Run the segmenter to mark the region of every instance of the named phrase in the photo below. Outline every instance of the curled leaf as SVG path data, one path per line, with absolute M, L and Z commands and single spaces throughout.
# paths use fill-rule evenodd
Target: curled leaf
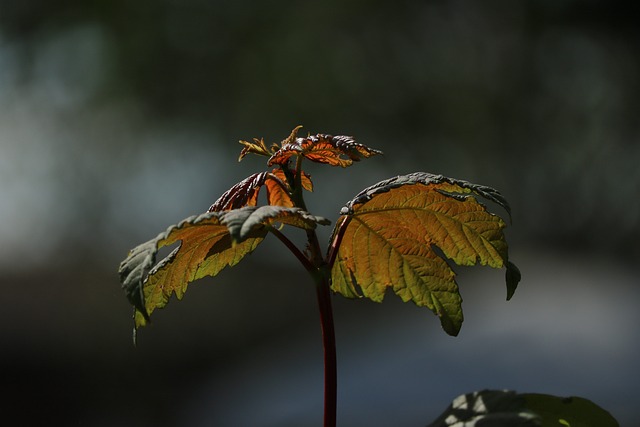
M 260 172 L 252 175 L 239 182 L 224 193 L 209 207 L 208 211 L 213 212 L 224 211 L 249 206 L 256 206 L 260 188 L 261 188 L 268 176 L 268 172 Z
M 455 198 L 463 200 L 470 194 L 473 193 L 498 204 L 503 208 L 511 215 L 511 209 L 507 201 L 497 190 L 490 187 L 472 183 L 466 181 L 424 172 L 417 172 L 409 174 L 398 176 L 385 180 L 366 188 L 359 193 L 350 201 L 346 204 L 345 208 L 350 209 L 356 204 L 361 204 L 372 198 L 376 194 L 386 192 L 394 188 L 413 183 L 422 183 L 426 185 L 433 184 L 438 186 L 437 191 Z
M 269 167 L 275 164 L 282 165 L 286 165 L 292 156 L 302 156 L 314 162 L 344 167 L 350 166 L 353 162 L 379 154 L 383 153 L 380 151 L 355 142 L 352 137 L 346 136 L 334 136 L 326 134 L 318 134 L 313 136 L 301 137 L 296 137 L 297 132 L 300 127 L 297 127 L 287 139 L 282 143 L 281 148 L 272 155 L 268 161 Z
M 247 206 L 256 206 L 261 188 L 265 186 L 267 190 L 267 200 L 269 205 L 289 207 L 293 207 L 294 203 L 291 199 L 291 189 L 288 184 L 284 172 L 278 168 L 270 172 L 263 172 L 254 174 L 237 183 L 216 200 L 208 209 L 209 212 L 215 212 L 236 209 Z M 302 171 L 302 188 L 312 192 L 313 186 L 309 175 Z
M 264 238 L 270 225 L 281 223 L 305 229 L 312 229 L 318 224 L 328 224 L 326 219 L 314 216 L 300 209 L 272 206 L 250 207 L 221 212 L 209 212 L 188 218 L 160 233 L 156 238 L 142 244 L 131 250 L 127 258 L 120 264 L 119 273 L 123 289 L 136 311 L 135 318 L 136 327 L 146 325 L 150 315 L 155 309 L 164 307 L 173 293 L 180 300 L 183 296 L 189 283 L 205 276 L 216 276 L 224 267 L 236 265 L 244 256 L 253 251 Z M 155 260 L 158 249 L 178 242 L 179 246 L 156 265 Z
M 319 216 L 315 216 L 299 208 L 293 207 L 271 206 L 263 206 L 255 208 L 251 207 L 228 211 L 224 218 L 224 223 L 228 228 L 231 236 L 234 242 L 240 243 L 250 236 L 253 231 L 257 228 L 278 223 L 290 225 L 303 229 L 314 229 L 318 224 L 323 225 L 331 224 L 329 220 Z
M 342 217 L 336 225 L 332 245 L 332 290 L 348 297 L 365 297 L 381 303 L 387 289 L 391 289 L 406 302 L 412 301 L 419 306 L 428 307 L 439 317 L 444 330 L 451 335 L 458 335 L 463 319 L 460 296 L 454 273 L 446 260 L 450 260 L 459 265 L 486 265 L 496 268 L 504 267 L 508 261 L 507 244 L 502 231 L 506 224 L 501 218 L 489 212 L 474 196 L 483 196 L 508 209 L 506 201 L 495 189 L 426 173 L 415 173 L 383 181 L 362 191 L 341 210 Z M 517 284 L 513 273 L 509 285 L 511 295 Z

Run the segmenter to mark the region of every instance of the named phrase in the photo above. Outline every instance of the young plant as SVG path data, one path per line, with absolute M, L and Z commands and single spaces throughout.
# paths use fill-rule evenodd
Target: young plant
M 311 178 L 302 168 L 305 161 L 344 167 L 382 152 L 355 142 L 351 137 L 321 134 L 298 137 L 299 126 L 279 145 L 267 146 L 263 140 L 240 141 L 243 146 L 239 160 L 250 154 L 265 156 L 270 170 L 253 174 L 229 189 L 205 213 L 190 217 L 160 233 L 157 237 L 132 249 L 120 266 L 119 273 L 123 288 L 134 309 L 135 331 L 149 322 L 153 311 L 166 305 L 174 293 L 179 300 L 183 297 L 189 283 L 204 276 L 214 276 L 227 266 L 233 266 L 257 247 L 268 234 L 272 234 L 288 248 L 308 272 L 315 284 L 320 311 L 324 351 L 325 385 L 324 426 L 336 426 L 336 357 L 331 292 L 350 298 L 367 298 L 380 303 L 389 288 L 403 300 L 429 309 L 437 315 L 445 332 L 455 337 L 463 324 L 462 301 L 450 262 L 460 265 L 483 265 L 506 269 L 507 300 L 511 298 L 520 280 L 520 271 L 509 261 L 507 244 L 503 232 L 506 225 L 502 218 L 488 211 L 477 199 L 482 198 L 500 205 L 510 215 L 509 205 L 500 193 L 492 188 L 424 172 L 418 172 L 394 177 L 365 188 L 342 208 L 326 250 L 322 249 L 315 230 L 317 225 L 328 225 L 330 220 L 308 213 L 302 193 L 313 189 Z M 306 232 L 306 248 L 299 248 L 281 230 L 284 225 L 299 228 Z M 155 259 L 159 249 L 180 242 L 168 256 L 157 263 Z M 258 207 L 258 194 L 265 188 L 267 205 Z

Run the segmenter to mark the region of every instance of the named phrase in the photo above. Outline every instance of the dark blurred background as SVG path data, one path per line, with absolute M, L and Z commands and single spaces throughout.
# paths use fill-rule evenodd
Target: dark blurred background
M 638 335 L 640 291 L 637 287 L 640 228 L 640 79 L 640 34 L 637 4 L 586 0 L 474 1 L 354 1 L 291 2 L 176 0 L 0 1 L 0 361 L 1 415 L 19 425 L 118 426 L 318 426 L 322 417 L 322 351 L 314 290 L 304 271 L 277 242 L 267 241 L 237 267 L 191 285 L 183 301 L 155 313 L 153 325 L 140 331 L 137 349 L 131 342 L 131 310 L 118 284 L 117 267 L 129 249 L 185 217 L 203 211 L 229 186 L 265 166 L 262 158 L 248 158 L 238 165 L 239 139 L 258 137 L 277 143 L 300 123 L 304 132 L 351 135 L 386 154 L 344 170 L 309 164 L 317 189 L 307 200 L 312 212 L 335 219 L 341 206 L 364 187 L 391 176 L 416 171 L 439 173 L 499 188 L 513 206 L 513 226 L 507 230 L 512 258 L 522 269 L 523 281 L 513 300 L 506 304 L 502 272 L 483 268 L 459 269 L 466 321 L 459 338 L 446 337 L 433 314 L 389 296 L 383 305 L 334 298 L 339 360 L 339 424 L 343 426 L 420 426 L 432 421 L 458 394 L 486 388 L 585 396 L 611 411 L 625 426 L 636 423 L 640 388 Z

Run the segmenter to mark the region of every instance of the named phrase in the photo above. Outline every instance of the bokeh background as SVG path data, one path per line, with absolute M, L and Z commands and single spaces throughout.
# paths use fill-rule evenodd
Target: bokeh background
M 640 392 L 638 369 L 640 191 L 640 34 L 637 5 L 585 0 L 322 1 L 91 0 L 1 0 L 0 5 L 0 376 L 2 418 L 22 425 L 117 426 L 318 426 L 322 418 L 322 351 L 314 289 L 293 257 L 269 239 L 239 266 L 192 285 L 183 300 L 155 313 L 153 326 L 140 331 L 137 349 L 131 342 L 131 310 L 119 286 L 117 267 L 129 249 L 187 216 L 204 211 L 229 186 L 265 166 L 262 157 L 236 163 L 240 139 L 262 138 L 277 143 L 300 123 L 308 133 L 347 134 L 386 153 L 343 171 L 309 164 L 317 189 L 307 200 L 312 212 L 335 219 L 341 206 L 365 186 L 398 174 L 427 170 L 500 188 L 513 207 L 513 225 L 508 230 L 512 260 L 522 268 L 523 281 L 513 300 L 505 303 L 503 272 L 484 268 L 458 270 L 466 318 L 460 337 L 446 337 L 433 314 L 389 296 L 384 304 L 334 298 L 339 360 L 339 424 L 343 426 L 422 426 L 433 420 L 458 394 L 487 388 L 586 396 L 612 412 L 624 426 L 635 425 Z

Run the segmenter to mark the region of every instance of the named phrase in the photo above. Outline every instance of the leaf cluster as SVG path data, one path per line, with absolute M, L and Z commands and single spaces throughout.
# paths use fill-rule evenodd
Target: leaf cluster
M 478 199 L 485 199 L 500 205 L 510 215 L 509 205 L 500 193 L 492 188 L 424 172 L 411 173 L 382 181 L 361 191 L 342 208 L 324 256 L 316 251 L 299 250 L 280 230 L 282 224 L 304 230 L 310 240 L 316 239 L 313 231 L 317 225 L 329 225 L 329 220 L 307 213 L 302 192 L 314 190 L 311 176 L 302 169 L 303 160 L 344 168 L 382 152 L 355 142 L 352 137 L 320 134 L 297 137 L 300 127 L 296 127 L 286 139 L 269 147 L 262 140 L 240 141 L 243 146 L 239 160 L 250 154 L 269 157 L 266 165 L 274 169 L 253 174 L 233 186 L 211 205 L 206 213 L 188 218 L 160 233 L 157 237 L 134 248 L 120 266 L 121 283 L 134 308 L 136 327 L 145 326 L 154 310 L 165 306 L 172 295 L 182 298 L 190 282 L 206 276 L 214 276 L 227 266 L 233 266 L 256 248 L 269 233 L 276 235 L 294 254 L 314 277 L 329 277 L 332 291 L 349 298 L 366 298 L 380 303 L 389 289 L 402 299 L 428 308 L 439 317 L 444 330 L 450 335 L 457 335 L 463 322 L 461 299 L 451 263 L 461 265 L 484 265 L 496 268 L 506 268 L 507 299 L 511 298 L 520 279 L 518 268 L 509 261 L 507 245 L 503 231 L 506 225 L 503 219 L 489 211 Z M 177 248 L 156 264 L 158 249 L 178 243 Z M 267 205 L 258 207 L 259 193 L 265 187 Z

